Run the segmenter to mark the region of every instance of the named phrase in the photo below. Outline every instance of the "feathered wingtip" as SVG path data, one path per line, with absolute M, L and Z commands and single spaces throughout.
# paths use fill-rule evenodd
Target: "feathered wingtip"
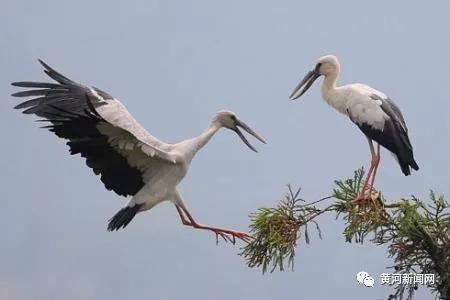
M 47 75 L 56 81 L 62 84 L 73 84 L 74 82 L 70 79 L 58 72 L 43 61 L 44 60 L 38 59 L 39 63 L 43 66 L 45 70 L 44 71 Z
M 38 58 L 38 62 L 46 69 L 48 70 L 52 70 L 52 68 L 42 60 L 43 59 Z
M 118 211 L 109 221 L 109 223 L 107 229 L 109 231 L 113 231 L 118 230 L 121 228 L 125 228 L 131 221 L 138 212 L 143 205 L 144 204 L 135 204 L 133 207 L 127 206 Z
M 38 61 L 44 68 L 44 72 L 50 77 L 56 81 L 61 84 L 74 84 L 74 81 L 73 81 L 60 73 L 51 67 L 41 59 L 38 59 Z M 60 87 L 60 85 L 52 83 L 33 82 L 25 81 L 23 82 L 15 82 L 11 83 L 11 85 L 19 87 L 34 88 L 56 88 Z
M 39 63 L 44 67 L 44 72 L 51 78 L 58 82 L 56 83 L 40 82 L 26 81 L 12 82 L 11 85 L 17 87 L 28 88 L 28 90 L 21 91 L 13 93 L 11 96 L 16 97 L 38 97 L 19 104 L 14 107 L 16 109 L 22 109 L 30 107 L 32 109 L 22 112 L 27 114 L 36 112 L 36 108 L 32 108 L 35 106 L 38 106 L 47 100 L 47 97 L 52 96 L 66 96 L 71 86 L 77 84 L 52 68 L 50 66 L 40 59 L 38 59 Z
M 60 87 L 60 85 L 52 83 L 37 82 L 23 81 L 21 82 L 15 82 L 11 83 L 12 86 L 30 88 L 56 88 Z

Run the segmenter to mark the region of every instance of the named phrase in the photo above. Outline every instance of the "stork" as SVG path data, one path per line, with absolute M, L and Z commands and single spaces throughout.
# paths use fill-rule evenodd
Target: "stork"
M 336 56 L 332 55 L 327 55 L 319 58 L 313 70 L 309 71 L 303 79 L 297 86 L 289 97 L 292 100 L 298 99 L 309 89 L 317 78 L 324 75 L 324 79 L 321 88 L 321 93 L 324 100 L 339 112 L 349 117 L 352 122 L 356 124 L 365 135 L 368 141 L 371 154 L 371 163 L 363 186 L 359 193 L 357 199 L 365 199 L 365 191 L 371 192 L 373 187 L 380 160 L 380 145 L 384 147 L 391 152 L 397 160 L 404 175 L 411 175 L 410 167 L 417 171 L 419 167 L 414 159 L 412 146 L 409 139 L 407 126 L 398 106 L 388 97 L 383 93 L 369 86 L 358 83 L 341 86 L 337 86 L 337 81 L 340 71 L 340 65 Z M 372 140 L 377 143 L 377 150 L 375 151 Z
M 173 144 L 166 143 L 153 136 L 137 122 L 122 103 L 107 93 L 97 88 L 81 84 L 70 79 L 59 73 L 44 62 L 39 60 L 48 76 L 57 83 L 29 82 L 13 82 L 13 86 L 32 89 L 11 94 L 16 97 L 36 97 L 17 105 L 15 109 L 24 109 L 23 114 L 34 114 L 49 122 L 49 126 L 44 126 L 61 138 L 68 140 L 67 144 L 70 149 L 70 154 L 79 154 L 86 159 L 86 163 L 101 180 L 106 188 L 122 196 L 132 196 L 127 205 L 121 209 L 109 220 L 108 231 L 114 231 L 127 226 L 137 213 L 149 210 L 159 203 L 168 200 L 174 204 L 183 224 L 199 229 L 211 231 L 227 241 L 235 242 L 236 238 L 249 242 L 250 237 L 247 233 L 200 224 L 190 214 L 177 188 L 178 184 L 185 176 L 196 153 L 205 146 L 219 129 L 226 128 L 234 131 L 251 150 L 257 152 L 242 133 L 240 128 L 264 143 L 264 139 L 230 111 L 220 111 L 215 114 L 206 129 L 199 136 Z

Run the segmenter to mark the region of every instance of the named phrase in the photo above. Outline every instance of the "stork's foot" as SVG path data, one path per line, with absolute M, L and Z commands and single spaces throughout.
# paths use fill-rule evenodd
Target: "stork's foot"
M 375 204 L 375 203 L 380 196 L 380 193 L 375 189 L 371 186 L 367 186 L 369 187 L 363 187 L 356 198 L 352 201 L 355 203 L 360 206 L 368 206 Z
M 354 201 L 356 202 L 359 201 L 363 201 L 371 199 L 371 195 L 373 191 L 374 191 L 372 187 L 363 187 L 360 191 L 356 197 Z
M 180 216 L 181 220 L 184 225 L 190 226 L 194 228 L 212 231 L 216 236 L 216 242 L 217 244 L 220 236 L 224 241 L 234 244 L 236 243 L 236 238 L 248 243 L 254 238 L 247 233 L 228 229 L 215 227 L 204 225 L 197 223 L 187 210 L 186 208 L 183 208 L 176 205 L 177 210 Z
M 255 238 L 253 237 L 247 233 L 243 232 L 236 231 L 232 231 L 231 235 L 233 236 L 233 242 L 237 238 L 247 243 L 249 243 Z
M 236 243 L 236 239 L 239 239 L 247 243 L 249 243 L 253 238 L 252 236 L 247 233 L 228 229 L 222 228 L 213 227 L 195 223 L 196 224 L 192 224 L 193 227 L 198 229 L 202 229 L 212 231 L 216 236 L 216 242 L 218 242 L 220 236 L 224 241 L 233 243 L 234 244 Z

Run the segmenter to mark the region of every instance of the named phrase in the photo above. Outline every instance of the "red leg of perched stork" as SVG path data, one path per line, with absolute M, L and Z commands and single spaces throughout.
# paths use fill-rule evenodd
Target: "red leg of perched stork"
M 365 193 L 369 186 L 369 183 L 370 179 L 372 178 L 371 184 L 370 186 L 372 186 L 374 181 L 374 177 L 372 174 L 376 173 L 376 168 L 378 167 L 379 159 L 379 154 L 375 153 L 375 150 L 371 139 L 367 137 L 369 145 L 369 146 L 371 153 L 371 164 L 368 171 L 364 184 L 360 191 L 358 196 L 357 199 L 365 199 Z M 379 145 L 378 143 L 378 153 L 379 151 Z M 371 189 L 371 188 L 370 188 L 369 193 L 370 195 Z
M 371 182 L 369 188 L 369 196 L 372 191 L 375 180 L 375 178 L 378 168 L 380 160 L 380 144 L 377 143 L 377 152 L 375 158 L 375 165 L 373 170 Z

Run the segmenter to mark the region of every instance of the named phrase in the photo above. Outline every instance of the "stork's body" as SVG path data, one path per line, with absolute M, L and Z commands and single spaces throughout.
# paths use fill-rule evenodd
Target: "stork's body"
M 340 65 L 336 57 L 332 55 L 328 55 L 320 58 L 314 70 L 310 71 L 300 83 L 291 95 L 292 100 L 296 99 L 303 95 L 316 79 L 321 76 L 324 76 L 321 91 L 322 96 L 327 103 L 341 113 L 349 117 L 352 122 L 356 124 L 367 137 L 372 157 L 371 163 L 361 195 L 367 190 L 371 191 L 380 159 L 379 145 L 381 145 L 394 154 L 398 161 L 404 175 L 410 175 L 410 167 L 416 170 L 420 169 L 414 159 L 413 153 L 413 149 L 408 136 L 408 130 L 406 124 L 398 106 L 383 93 L 369 86 L 358 83 L 337 87 L 337 79 L 340 72 Z M 372 140 L 378 143 L 377 147 L 377 151 L 373 148 Z
M 224 127 L 235 131 L 249 148 L 255 151 L 238 128 L 243 129 L 261 141 L 265 141 L 233 113 L 228 111 L 221 111 L 215 114 L 206 130 L 196 137 L 174 144 L 164 143 L 153 136 L 139 124 L 127 110 L 123 104 L 105 92 L 73 81 L 41 62 L 46 73 L 58 83 L 20 82 L 12 83 L 16 86 L 34 89 L 12 94 L 17 97 L 37 97 L 17 105 L 17 109 L 26 109 L 23 113 L 36 115 L 51 123 L 47 128 L 59 137 L 67 139 L 71 154 L 79 154 L 86 159 L 86 163 L 101 179 L 107 189 L 123 196 L 132 196 L 127 205 L 113 216 L 108 225 L 108 231 L 117 230 L 128 225 L 137 213 L 148 210 L 164 200 L 172 201 L 177 209 L 183 224 L 212 231 L 226 240 L 234 241 L 235 237 L 245 240 L 249 238 L 248 234 L 227 229 L 202 225 L 196 222 L 189 212 L 176 186 L 185 176 L 196 153 L 205 146 L 219 129 Z

